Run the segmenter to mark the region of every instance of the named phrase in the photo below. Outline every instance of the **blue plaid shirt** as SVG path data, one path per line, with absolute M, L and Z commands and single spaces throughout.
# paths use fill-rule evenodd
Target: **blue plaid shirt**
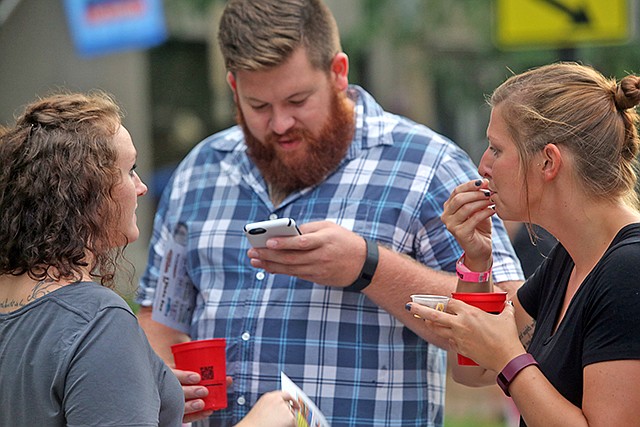
M 234 379 L 227 410 L 214 412 L 210 425 L 230 426 L 238 422 L 263 393 L 280 388 L 280 371 L 284 372 L 316 402 L 333 426 L 443 426 L 446 361 L 445 352 L 421 339 L 362 294 L 320 285 L 284 275 L 273 275 L 251 266 L 245 252 L 250 248 L 242 230 L 246 223 L 281 217 L 293 217 L 299 224 L 326 219 L 413 258 L 434 269 L 453 272 L 462 250 L 440 221 L 443 205 L 455 186 L 478 177 L 476 168 L 466 153 L 449 140 L 427 128 L 402 117 L 385 112 L 368 93 L 354 85 L 349 93 L 356 101 L 356 133 L 350 148 L 339 167 L 319 185 L 290 194 L 278 208 L 269 200 L 267 186 L 258 169 L 248 159 L 241 129 L 236 126 L 205 139 L 183 160 L 165 190 L 156 215 L 148 267 L 141 281 L 138 303 L 150 305 L 166 243 L 178 222 L 188 224 L 187 274 L 198 292 L 190 331 L 192 339 L 227 338 L 227 371 Z M 520 267 L 501 222 L 494 220 L 494 281 L 523 279 Z

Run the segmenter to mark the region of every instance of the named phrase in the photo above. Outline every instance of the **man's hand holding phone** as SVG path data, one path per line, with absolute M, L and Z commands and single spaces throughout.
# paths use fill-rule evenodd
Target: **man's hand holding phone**
M 301 234 L 295 222 L 292 218 L 279 218 L 281 219 L 270 220 L 246 224 L 244 227 L 244 232 L 249 241 L 254 248 L 265 248 L 267 240 L 274 237 L 296 236 Z
M 329 221 L 308 222 L 300 226 L 301 232 L 299 238 L 291 239 L 279 239 L 276 245 L 268 248 L 258 243 L 247 252 L 253 267 L 263 269 L 272 274 L 285 274 L 327 286 L 342 287 L 350 285 L 357 278 L 366 258 L 367 253 L 365 241 L 363 237 L 341 226 Z M 253 226 L 246 229 L 254 229 Z

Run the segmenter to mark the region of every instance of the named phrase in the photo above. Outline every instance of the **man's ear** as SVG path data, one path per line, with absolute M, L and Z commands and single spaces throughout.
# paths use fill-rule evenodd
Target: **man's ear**
M 331 73 L 333 77 L 336 87 L 340 90 L 346 90 L 348 86 L 348 79 L 349 63 L 348 56 L 343 52 L 338 52 L 334 57 L 331 64 Z
M 231 72 L 227 72 L 226 78 L 227 82 L 234 94 L 235 96 L 237 89 L 237 84 L 234 76 Z

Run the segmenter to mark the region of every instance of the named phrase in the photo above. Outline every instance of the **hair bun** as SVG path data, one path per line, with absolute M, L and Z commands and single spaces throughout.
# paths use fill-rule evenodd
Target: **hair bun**
M 640 104 L 640 77 L 629 75 L 622 79 L 617 86 L 615 97 L 615 102 L 617 110 L 624 110 L 635 107 L 636 105 Z

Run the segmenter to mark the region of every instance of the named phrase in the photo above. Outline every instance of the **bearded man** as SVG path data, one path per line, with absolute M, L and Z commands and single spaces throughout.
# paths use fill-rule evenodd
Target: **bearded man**
M 446 360 L 443 343 L 404 308 L 411 294 L 450 294 L 456 287 L 456 262 L 463 252 L 440 220 L 444 202 L 459 183 L 480 178 L 470 158 L 455 143 L 424 126 L 387 112 L 362 88 L 348 83 L 349 58 L 342 50 L 334 17 L 322 0 L 231 0 L 227 2 L 219 25 L 219 42 L 237 108 L 238 125 L 215 134 L 198 144 L 178 167 L 159 204 L 150 251 L 149 264 L 140 284 L 140 320 L 155 350 L 172 366 L 171 344 L 193 339 L 227 338 L 227 373 L 234 379 L 228 395 L 229 408 L 214 413 L 201 411 L 203 387 L 194 385 L 200 379 L 197 373 L 174 370 L 185 390 L 185 421 L 200 420 L 199 425 L 231 426 L 237 424 L 262 394 L 280 387 L 281 371 L 298 384 L 323 412 L 332 426 L 443 426 Z M 187 333 L 166 327 L 151 318 L 153 296 L 161 277 L 163 256 L 173 245 L 171 236 L 179 223 L 188 227 L 183 278 L 196 292 Z M 493 281 L 511 290 L 509 285 L 523 276 L 500 219 L 493 219 Z M 246 223 L 289 217 L 296 220 L 303 235 L 269 239 L 266 248 L 251 248 L 242 231 Z

